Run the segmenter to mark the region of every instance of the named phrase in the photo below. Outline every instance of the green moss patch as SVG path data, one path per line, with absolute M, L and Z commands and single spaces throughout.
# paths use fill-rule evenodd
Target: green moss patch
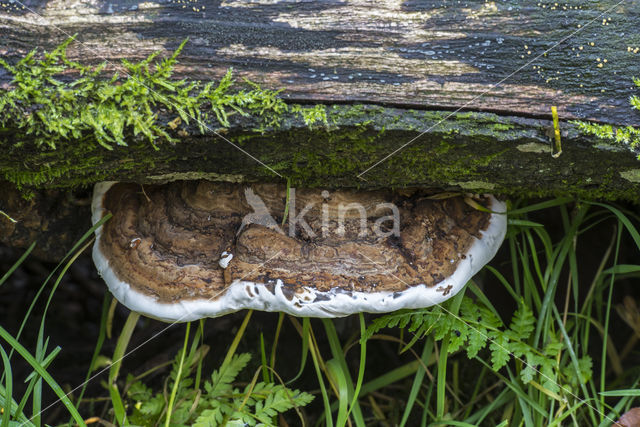
M 35 50 L 17 63 L 0 62 L 14 78 L 0 90 L 0 178 L 20 186 L 24 193 L 42 188 L 75 188 L 108 179 L 143 183 L 196 178 L 241 182 L 289 180 L 293 186 L 370 188 L 415 186 L 533 196 L 572 195 L 591 198 L 639 200 L 640 185 L 616 172 L 637 169 L 637 160 L 623 145 L 602 144 L 600 137 L 585 137 L 577 124 L 563 124 L 563 154 L 557 158 L 550 156 L 547 132 L 550 121 L 477 112 L 411 110 L 366 104 L 346 105 L 302 105 L 285 103 L 279 90 L 263 89 L 250 82 L 235 82 L 230 71 L 217 83 L 174 79 L 172 73 L 183 44 L 168 58 L 160 60 L 156 53 L 138 63 L 122 62 L 126 73 L 108 75 L 102 66 L 92 68 L 66 59 L 65 50 L 70 41 L 38 58 Z
M 108 76 L 104 71 L 106 63 L 94 68 L 69 60 L 65 51 L 74 38 L 70 38 L 54 50 L 41 55 L 35 50 L 13 65 L 0 58 L 0 63 L 14 78 L 0 92 L 0 145 L 6 153 L 20 151 L 33 153 L 29 160 L 33 163 L 17 167 L 7 164 L 2 165 L 3 177 L 19 186 L 37 186 L 84 169 L 95 169 L 101 162 L 101 155 L 94 155 L 96 146 L 107 150 L 145 143 L 157 150 L 164 144 L 180 143 L 188 134 L 183 128 L 193 124 L 202 135 L 208 131 L 222 133 L 230 124 L 230 118 L 235 115 L 257 118 L 254 122 L 257 131 L 279 126 L 283 113 L 298 114 L 310 128 L 317 122 L 326 123 L 326 114 L 322 105 L 309 107 L 287 105 L 278 95 L 280 91 L 266 90 L 249 81 L 244 81 L 245 89 L 238 89 L 230 69 L 218 83 L 172 79 L 173 70 L 186 39 L 169 58 L 157 60 L 158 52 L 137 63 L 122 60 L 121 72 Z M 61 148 L 65 157 L 52 153 Z M 153 162 L 143 161 L 142 166 L 150 166 Z
M 632 126 L 616 127 L 609 124 L 602 124 L 579 121 L 572 122 L 577 125 L 582 132 L 587 135 L 592 135 L 604 140 L 620 145 L 624 145 L 628 146 L 638 154 L 638 158 L 640 161 L 640 129 Z M 636 96 L 630 96 L 630 103 L 633 109 L 640 110 L 640 97 Z M 640 79 L 634 78 L 633 80 L 636 86 L 640 89 Z

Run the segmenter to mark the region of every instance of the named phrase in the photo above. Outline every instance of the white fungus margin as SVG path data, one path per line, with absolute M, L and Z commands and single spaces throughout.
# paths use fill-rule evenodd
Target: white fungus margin
M 421 284 L 399 292 L 363 292 L 338 289 L 322 292 L 306 287 L 303 292 L 285 295 L 282 281 L 277 279 L 275 285 L 235 280 L 214 299 L 193 299 L 172 303 L 160 303 L 154 298 L 136 291 L 127 283 L 120 280 L 110 267 L 109 261 L 100 250 L 101 226 L 95 230 L 96 239 L 93 249 L 93 259 L 99 273 L 116 299 L 131 310 L 153 318 L 169 322 L 185 322 L 207 317 L 216 317 L 244 309 L 282 312 L 303 317 L 341 317 L 360 312 L 381 313 L 403 309 L 422 308 L 439 304 L 457 294 L 478 271 L 495 256 L 505 236 L 507 225 L 506 213 L 492 213 L 488 228 L 481 232 L 481 238 L 476 240 L 459 263 L 455 273 L 431 288 Z M 92 206 L 92 224 L 97 223 L 104 215 L 102 204 L 103 196 L 115 182 L 103 182 L 95 185 Z M 490 196 L 492 212 L 506 212 L 506 204 Z

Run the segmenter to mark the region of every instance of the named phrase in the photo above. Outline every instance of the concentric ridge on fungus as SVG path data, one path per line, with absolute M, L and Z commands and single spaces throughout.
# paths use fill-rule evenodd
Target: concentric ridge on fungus
M 286 191 L 284 186 L 265 184 L 248 186 L 202 181 L 183 181 L 162 185 L 144 186 L 110 182 L 95 185 L 92 207 L 94 224 L 110 211 L 114 216 L 97 230 L 93 256 L 98 270 L 117 299 L 132 310 L 166 321 L 189 321 L 204 317 L 213 317 L 248 308 L 269 311 L 281 311 L 300 316 L 337 317 L 359 312 L 386 312 L 404 308 L 427 307 L 441 302 L 456 294 L 475 273 L 495 255 L 505 235 L 507 215 L 483 212 L 469 206 L 460 196 L 437 200 L 417 190 L 408 192 L 339 190 L 329 191 L 299 189 L 291 194 L 288 224 L 280 226 L 285 209 Z M 505 212 L 505 204 L 488 195 L 476 198 L 478 202 L 494 212 Z

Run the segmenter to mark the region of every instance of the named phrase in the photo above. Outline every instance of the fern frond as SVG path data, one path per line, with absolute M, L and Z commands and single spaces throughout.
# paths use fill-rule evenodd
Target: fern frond
M 232 383 L 240 372 L 247 364 L 251 358 L 250 353 L 245 353 L 241 354 L 234 354 L 230 361 L 226 366 L 222 366 L 219 370 L 214 370 L 211 376 L 211 381 L 205 384 L 205 389 L 210 399 L 216 399 L 230 392 L 232 388 Z

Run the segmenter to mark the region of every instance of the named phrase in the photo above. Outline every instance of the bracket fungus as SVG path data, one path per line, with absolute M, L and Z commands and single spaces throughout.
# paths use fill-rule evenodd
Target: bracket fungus
M 359 312 L 387 312 L 405 308 L 419 308 L 438 304 L 456 294 L 475 273 L 495 255 L 505 235 L 507 215 L 476 210 L 461 197 L 433 198 L 423 191 L 378 191 L 290 189 L 274 184 L 246 186 L 205 181 L 181 181 L 162 185 L 141 186 L 136 184 L 106 182 L 95 185 L 92 207 L 94 225 L 109 211 L 114 216 L 96 230 L 93 258 L 99 272 L 116 298 L 131 310 L 165 321 L 189 321 L 204 317 L 214 317 L 243 309 L 280 311 L 300 316 L 337 317 Z M 494 212 L 505 212 L 504 203 L 489 195 L 475 197 L 475 201 Z

